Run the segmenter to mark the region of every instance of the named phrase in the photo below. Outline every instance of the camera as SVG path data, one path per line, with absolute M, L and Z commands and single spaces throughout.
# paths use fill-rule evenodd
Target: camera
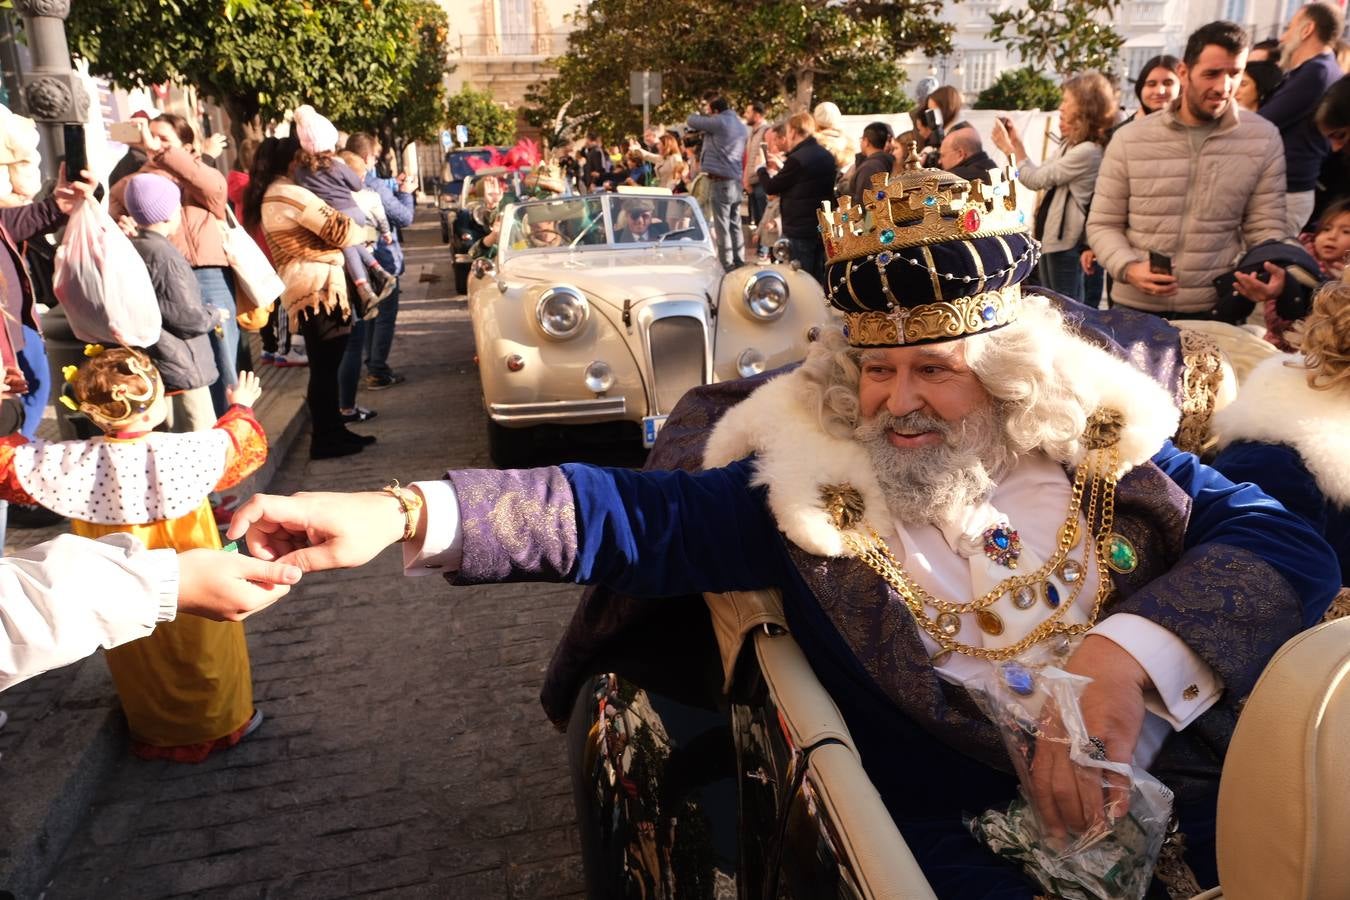
M 940 111 L 930 108 L 926 108 L 919 113 L 918 120 L 926 130 L 930 131 L 936 134 L 939 141 L 944 137 L 944 124 L 942 114 Z

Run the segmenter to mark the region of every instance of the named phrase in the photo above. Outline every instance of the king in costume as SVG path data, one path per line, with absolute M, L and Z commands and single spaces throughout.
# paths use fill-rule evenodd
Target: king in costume
M 740 399 L 746 384 L 714 385 L 685 399 L 661 438 L 698 450 L 681 471 L 634 471 L 577 465 L 517 471 L 452 471 L 443 482 L 419 486 L 427 497 L 426 541 L 406 552 L 409 572 L 445 568 L 453 584 L 544 580 L 603 585 L 584 602 L 555 658 L 544 700 L 555 723 L 566 719 L 591 630 L 616 630 L 656 598 L 779 587 L 789 628 L 848 725 L 867 771 L 939 897 L 1030 897 L 1033 883 L 971 839 L 960 817 L 1009 802 L 1017 783 L 998 731 L 978 709 L 966 686 L 983 671 L 1044 646 L 1071 662 L 1092 634 L 1124 648 L 1149 675 L 1145 719 L 1129 756 L 1172 788 L 1199 883 L 1214 884 L 1213 833 L 1218 774 L 1243 701 L 1276 648 L 1322 615 L 1339 585 L 1334 555 L 1315 532 L 1252 485 L 1236 485 L 1171 443 L 1180 418 L 1173 396 L 1094 326 L 1021 289 L 1039 254 L 1019 215 L 1011 177 L 992 188 L 914 166 L 821 215 L 830 302 L 845 316 L 843 332 L 823 335 L 801 367 L 766 378 L 724 414 L 699 407 L 709 396 Z M 928 369 L 967 365 L 987 397 L 975 413 L 949 422 L 923 401 L 947 375 Z M 878 411 L 861 409 L 860 398 L 884 379 L 917 379 L 922 388 L 892 390 Z M 961 454 L 983 423 L 990 452 Z M 924 508 L 923 498 L 960 498 Z

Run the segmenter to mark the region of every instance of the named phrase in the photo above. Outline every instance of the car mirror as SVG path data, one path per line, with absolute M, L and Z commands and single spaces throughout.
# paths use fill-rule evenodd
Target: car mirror
M 492 276 L 495 272 L 495 264 L 489 259 L 480 257 L 474 261 L 471 268 L 471 272 L 474 277 L 480 279 Z

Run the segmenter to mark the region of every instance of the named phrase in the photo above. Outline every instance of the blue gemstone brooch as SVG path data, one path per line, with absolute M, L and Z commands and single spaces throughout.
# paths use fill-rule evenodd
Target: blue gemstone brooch
M 1021 550 L 1020 538 L 1016 530 L 1005 524 L 1001 524 L 989 528 L 983 533 L 984 545 L 984 553 L 997 564 L 1012 569 L 1016 569 Z

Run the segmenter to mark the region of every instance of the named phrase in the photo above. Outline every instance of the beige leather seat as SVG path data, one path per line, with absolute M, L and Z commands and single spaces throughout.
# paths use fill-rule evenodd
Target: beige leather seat
M 1228 753 L 1220 786 L 1217 846 L 1222 895 L 1229 900 L 1307 900 L 1350 896 L 1350 854 L 1344 845 L 1350 830 L 1350 619 L 1342 618 L 1297 635 L 1277 653 L 1258 682 L 1244 708 Z

